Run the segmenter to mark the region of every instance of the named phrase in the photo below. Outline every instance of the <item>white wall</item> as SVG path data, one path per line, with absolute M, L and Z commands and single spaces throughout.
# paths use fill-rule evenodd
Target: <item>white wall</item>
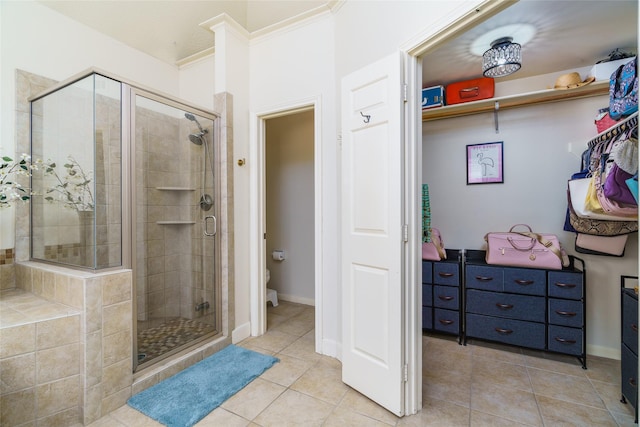
M 187 100 L 197 106 L 212 110 L 214 105 L 213 100 L 213 95 L 215 92 L 215 84 L 214 80 L 215 70 L 215 59 L 213 54 L 181 67 L 179 73 L 179 98 Z
M 325 354 L 340 355 L 341 337 L 340 234 L 339 172 L 340 168 L 340 156 L 338 140 L 340 132 L 340 81 L 344 75 L 385 56 L 399 51 L 401 46 L 420 35 L 434 33 L 477 5 L 479 1 L 347 1 L 332 15 L 327 15 L 251 41 L 250 111 L 255 114 L 272 111 L 310 99 L 319 99 L 321 104 L 319 111 L 322 137 L 315 144 L 320 144 L 322 172 L 322 211 L 317 213 L 321 218 L 323 252 L 315 255 L 322 258 L 322 290 L 323 324 L 316 326 L 322 330 L 322 349 Z M 253 134 L 251 144 L 257 144 L 257 138 Z M 241 253 L 240 244 L 236 241 L 237 253 Z M 237 258 L 236 263 L 244 265 L 245 261 Z M 244 321 L 237 317 L 237 325 Z
M 314 243 L 314 115 L 312 110 L 267 120 L 266 131 L 266 210 L 267 221 L 266 262 L 272 279 L 266 286 L 277 291 L 280 299 L 312 305 L 315 300 Z M 284 250 L 287 258 L 283 261 L 274 261 L 271 256 L 274 249 Z
M 251 102 L 250 109 L 252 114 L 259 115 L 302 103 L 319 102 L 316 112 L 320 120 L 320 139 L 314 142 L 319 145 L 323 175 L 320 183 L 323 206 L 321 211 L 315 210 L 321 221 L 323 250 L 315 255 L 322 260 L 321 274 L 323 278 L 322 297 L 324 312 L 324 325 L 316 325 L 323 333 L 323 353 L 337 355 L 336 347 L 340 340 L 339 270 L 338 265 L 339 238 L 337 220 L 339 214 L 338 205 L 338 178 L 335 105 L 334 52 L 334 34 L 333 17 L 329 14 L 310 20 L 304 25 L 297 25 L 279 32 L 251 41 L 251 73 L 250 84 Z M 258 144 L 257 135 L 252 135 L 251 144 Z
M 177 96 L 179 92 L 178 77 L 178 69 L 69 19 L 35 1 L 0 1 L 0 44 L 1 57 L 0 66 L 0 121 L 0 154 L 14 155 L 15 149 L 15 70 L 19 69 L 57 80 L 64 80 L 91 67 L 97 67 L 114 74 L 166 93 Z M 0 248 L 10 248 L 14 246 L 15 229 L 12 213 L 0 213 Z
M 598 134 L 593 121 L 598 109 L 608 105 L 608 95 L 591 98 L 499 111 L 499 135 L 495 132 L 493 112 L 423 123 L 423 183 L 429 183 L 432 213 L 432 225 L 441 230 L 447 248 L 483 249 L 483 236 L 490 231 L 507 231 L 513 224 L 522 223 L 530 225 L 534 231 L 556 234 L 567 252 L 585 260 L 587 273 L 587 353 L 604 357 L 619 358 L 620 348 L 620 274 L 638 275 L 638 234 L 630 235 L 624 258 L 603 257 L 576 253 L 574 249 L 575 234 L 563 231 L 566 209 L 566 186 L 571 174 L 580 170 L 580 156 L 590 138 Z M 466 144 L 504 141 L 504 184 L 466 185 Z
M 336 15 L 336 30 L 335 34 L 336 46 L 336 74 L 338 83 L 343 76 L 383 57 L 398 51 L 400 47 L 404 47 L 408 44 L 418 44 L 447 26 L 482 2 L 481 0 L 397 0 L 393 1 L 346 1 Z

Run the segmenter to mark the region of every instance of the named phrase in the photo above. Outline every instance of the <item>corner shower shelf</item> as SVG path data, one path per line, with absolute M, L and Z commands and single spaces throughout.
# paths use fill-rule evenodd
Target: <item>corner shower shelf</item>
M 183 187 L 156 187 L 157 190 L 166 191 L 195 191 L 195 188 Z
M 422 122 L 427 121 L 495 111 L 497 102 L 500 110 L 531 105 L 604 95 L 609 93 L 609 80 L 601 80 L 578 88 L 567 90 L 561 90 L 549 89 L 476 101 L 429 109 L 422 111 Z
M 163 225 L 192 225 L 197 223 L 194 221 L 181 221 L 177 220 L 179 221 L 157 221 L 156 224 Z

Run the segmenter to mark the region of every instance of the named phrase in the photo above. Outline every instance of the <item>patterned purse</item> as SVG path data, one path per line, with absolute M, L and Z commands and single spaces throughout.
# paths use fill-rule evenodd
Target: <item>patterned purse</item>
M 612 119 L 617 120 L 623 117 L 630 115 L 638 110 L 638 89 L 637 66 L 637 57 L 635 59 L 621 66 L 613 72 L 610 78 L 610 97 L 609 114 Z

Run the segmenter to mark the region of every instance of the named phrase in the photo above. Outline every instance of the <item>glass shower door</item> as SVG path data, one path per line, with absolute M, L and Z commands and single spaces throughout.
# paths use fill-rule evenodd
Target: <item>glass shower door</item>
M 220 313 L 215 277 L 216 207 L 214 189 L 214 117 L 205 117 L 204 113 L 189 112 L 186 107 L 153 95 L 136 93 L 133 98 L 133 122 L 135 133 L 132 137 L 134 163 L 132 197 L 134 241 L 132 259 L 136 297 L 137 357 L 137 368 L 149 365 L 188 346 L 218 333 Z

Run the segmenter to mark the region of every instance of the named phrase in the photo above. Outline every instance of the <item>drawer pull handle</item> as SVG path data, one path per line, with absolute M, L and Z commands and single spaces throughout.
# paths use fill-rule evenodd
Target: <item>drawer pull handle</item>
M 575 344 L 576 342 L 576 340 L 560 338 L 561 337 L 555 337 L 554 339 L 558 342 L 565 344 Z
M 511 309 L 514 307 L 512 304 L 508 304 L 496 303 L 496 305 L 498 308 L 506 310 Z
M 577 315 L 577 313 L 573 312 L 561 311 L 557 310 L 555 311 L 558 315 L 563 316 L 572 317 Z
M 562 288 L 575 288 L 576 286 L 576 284 L 570 284 L 558 282 L 557 283 L 556 281 L 555 286 Z
M 452 296 L 443 295 L 439 295 L 438 298 L 444 301 L 450 301 L 455 298 Z
M 453 320 L 439 319 L 439 322 L 444 325 L 450 325 L 454 323 L 454 321 Z
M 512 331 L 514 330 L 500 328 L 496 327 L 495 330 L 497 332 L 504 335 L 508 335 L 514 332 Z
M 514 280 L 516 284 L 525 286 L 526 285 L 530 285 L 534 283 L 534 281 L 532 280 L 527 280 L 518 279 Z
M 632 324 L 631 327 L 632 330 L 637 333 L 638 331 L 638 326 L 636 324 Z
M 439 272 L 438 274 L 440 277 L 447 278 L 454 276 L 454 274 L 453 273 Z
M 480 276 L 476 276 L 475 279 L 481 282 L 485 282 L 492 281 L 493 279 L 493 277 Z
M 637 384 L 635 379 L 633 378 L 629 378 L 628 383 L 629 381 L 629 384 L 635 388 L 636 386 L 637 388 Z

